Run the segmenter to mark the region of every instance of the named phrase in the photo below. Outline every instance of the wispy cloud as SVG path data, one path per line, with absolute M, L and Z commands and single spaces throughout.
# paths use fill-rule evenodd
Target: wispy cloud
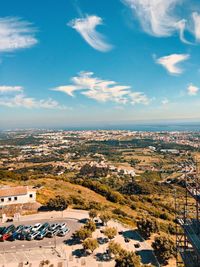
M 196 13 L 198 12 L 193 12 L 192 15 L 194 26 L 194 34 L 197 41 L 200 41 L 200 14 Z
M 179 20 L 174 13 L 174 10 L 177 4 L 181 2 L 180 0 L 127 0 L 123 0 L 121 1 L 127 5 L 127 6 L 131 8 L 138 18 L 145 32 L 146 32 L 154 36 L 162 37 L 163 36 L 169 36 L 175 32 L 175 31 L 180 30 Z M 181 28 L 183 31 L 183 25 L 182 23 Z
M 46 100 L 38 100 L 34 98 L 28 97 L 27 97 L 23 94 L 17 94 L 16 96 L 12 97 L 0 97 L 0 106 L 6 106 L 4 107 L 14 108 L 19 107 L 31 109 L 33 108 L 37 108 L 54 109 L 58 108 L 60 109 L 64 109 L 64 107 L 60 106 L 58 102 L 50 98 Z
M 0 51 L 1 53 L 6 52 L 13 52 L 13 51 L 34 46 L 38 41 L 35 37 L 35 29 L 33 28 L 31 23 L 22 20 L 18 18 L 12 17 L 8 17 L 4 18 L 0 18 Z
M 72 84 L 64 86 L 60 86 L 53 89 L 54 91 L 58 91 L 63 92 L 73 97 L 76 91 L 81 91 L 81 93 L 89 98 L 93 99 L 100 102 L 104 102 L 111 101 L 120 104 L 124 104 L 128 103 L 135 104 L 147 104 L 151 101 L 144 93 L 140 92 L 135 92 L 131 91 L 131 87 L 124 85 L 120 85 L 114 81 L 106 80 L 101 79 L 97 77 L 94 77 L 92 72 L 80 72 L 78 76 L 71 78 Z
M 78 18 L 71 21 L 68 25 L 77 31 L 89 45 L 93 47 L 93 48 L 102 52 L 106 52 L 112 49 L 112 45 L 108 44 L 104 36 L 98 32 L 97 33 L 96 27 L 103 24 L 103 22 L 102 18 L 94 15 L 90 16 L 86 16 L 85 18 Z
M 0 94 L 3 93 L 3 94 L 7 93 L 18 92 L 22 92 L 23 91 L 23 87 L 19 86 L 7 86 L 4 85 L 0 86 Z
M 178 64 L 188 59 L 189 59 L 190 55 L 188 54 L 173 54 L 171 55 L 165 56 L 158 59 L 156 59 L 156 63 L 162 65 L 169 73 L 174 74 L 181 74 L 183 71 L 183 69 L 178 66 Z
M 198 91 L 199 93 L 199 88 L 198 87 L 193 85 L 194 84 L 190 84 L 187 89 L 188 95 L 193 96 L 197 95 Z
M 32 109 L 32 108 L 36 108 L 55 109 L 66 109 L 66 107 L 61 105 L 56 101 L 50 98 L 45 100 L 46 99 L 39 99 L 39 100 L 32 97 L 27 97 L 24 93 L 24 88 L 21 86 L 6 86 L 0 85 L 0 106 L 2 106 L 12 108 L 20 107 Z

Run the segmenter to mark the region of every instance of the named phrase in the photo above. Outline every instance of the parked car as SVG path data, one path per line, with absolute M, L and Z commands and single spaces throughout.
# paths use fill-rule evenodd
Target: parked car
M 50 225 L 48 224 L 50 223 L 44 223 L 39 230 L 41 231 L 46 230 L 48 229 Z
M 39 231 L 35 231 L 31 233 L 26 236 L 26 238 L 29 242 L 30 241 L 36 238 L 37 236 L 40 232 Z
M 42 224 L 40 223 L 38 223 L 34 225 L 31 229 L 32 232 L 35 232 L 39 230 L 42 226 Z
M 61 229 L 67 228 L 67 224 L 66 223 L 62 223 L 58 225 L 58 228 Z
M 23 230 L 24 226 L 22 225 L 18 225 L 20 226 L 17 226 L 15 230 L 12 234 L 8 239 L 9 241 L 13 241 L 17 239 L 18 239 L 18 237 L 19 233 Z
M 47 232 L 47 230 L 42 230 L 44 231 L 40 231 L 40 232 L 36 237 L 35 239 L 40 240 L 41 240 L 46 236 Z
M 25 231 L 23 232 L 30 232 L 32 228 L 32 226 L 28 225 L 26 226 L 25 226 L 23 230 Z
M 52 230 L 47 233 L 46 236 L 50 238 L 51 238 L 56 235 L 57 235 L 57 234 L 59 231 L 58 227 L 57 229 Z
M 27 232 L 23 230 L 23 232 L 22 230 L 19 234 L 18 232 L 17 239 L 20 240 L 25 240 L 27 235 L 29 234 Z
M 3 235 L 2 236 L 0 239 L 1 243 L 2 242 L 8 239 L 11 235 L 11 233 L 7 233 Z
M 59 224 L 58 223 L 54 223 L 50 225 L 48 229 L 51 231 L 56 230 L 54 229 L 58 228 Z
M 0 233 L 1 235 L 3 231 L 4 232 L 6 228 L 7 227 L 0 227 Z
M 66 235 L 70 230 L 70 229 L 66 227 L 67 228 L 64 228 L 60 230 L 59 231 L 57 234 L 57 235 L 62 237 Z
M 13 231 L 14 233 L 15 227 L 14 225 L 11 225 L 9 226 L 3 230 L 0 236 L 0 240 L 1 242 L 8 239 L 11 234 L 12 236 Z

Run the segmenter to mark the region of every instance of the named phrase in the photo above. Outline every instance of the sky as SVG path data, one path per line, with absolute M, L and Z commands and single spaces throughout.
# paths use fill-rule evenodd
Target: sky
M 0 128 L 61 127 L 115 124 L 125 124 L 135 122 L 194 121 L 200 121 L 200 4 L 198 0 L 67 0 L 1 0 L 0 19 Z

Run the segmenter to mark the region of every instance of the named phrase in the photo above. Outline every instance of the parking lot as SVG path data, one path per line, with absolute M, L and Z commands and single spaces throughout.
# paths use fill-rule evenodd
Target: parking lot
M 48 220 L 26 221 L 21 222 L 13 223 L 16 226 L 23 224 L 24 225 L 33 225 L 37 223 L 42 223 L 43 225 L 46 221 L 47 222 L 51 224 L 56 223 L 61 223 L 65 222 L 70 231 L 63 237 L 58 236 L 56 235 L 51 238 L 44 237 L 44 239 L 40 240 L 36 240 L 34 239 L 30 241 L 26 240 L 20 240 L 8 241 L 0 242 L 0 252 L 3 253 L 20 251 L 33 249 L 36 248 L 49 248 L 53 247 L 54 248 L 63 243 L 63 241 L 69 239 L 73 233 L 75 231 L 79 228 L 81 224 L 76 220 L 63 218 L 56 218 L 54 219 Z M 12 224 L 12 223 L 6 223 L 8 224 L 4 224 L 4 226 L 8 226 Z

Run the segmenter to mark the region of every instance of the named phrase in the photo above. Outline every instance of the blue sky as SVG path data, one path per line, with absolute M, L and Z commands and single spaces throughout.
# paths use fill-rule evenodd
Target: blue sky
M 0 128 L 31 127 L 66 127 L 76 125 L 88 125 L 93 124 L 100 125 L 108 123 L 146 122 L 172 120 L 183 120 L 192 121 L 200 119 L 200 4 L 194 0 L 95 0 L 50 0 L 46 1 L 36 0 L 1 0 L 0 21 Z

